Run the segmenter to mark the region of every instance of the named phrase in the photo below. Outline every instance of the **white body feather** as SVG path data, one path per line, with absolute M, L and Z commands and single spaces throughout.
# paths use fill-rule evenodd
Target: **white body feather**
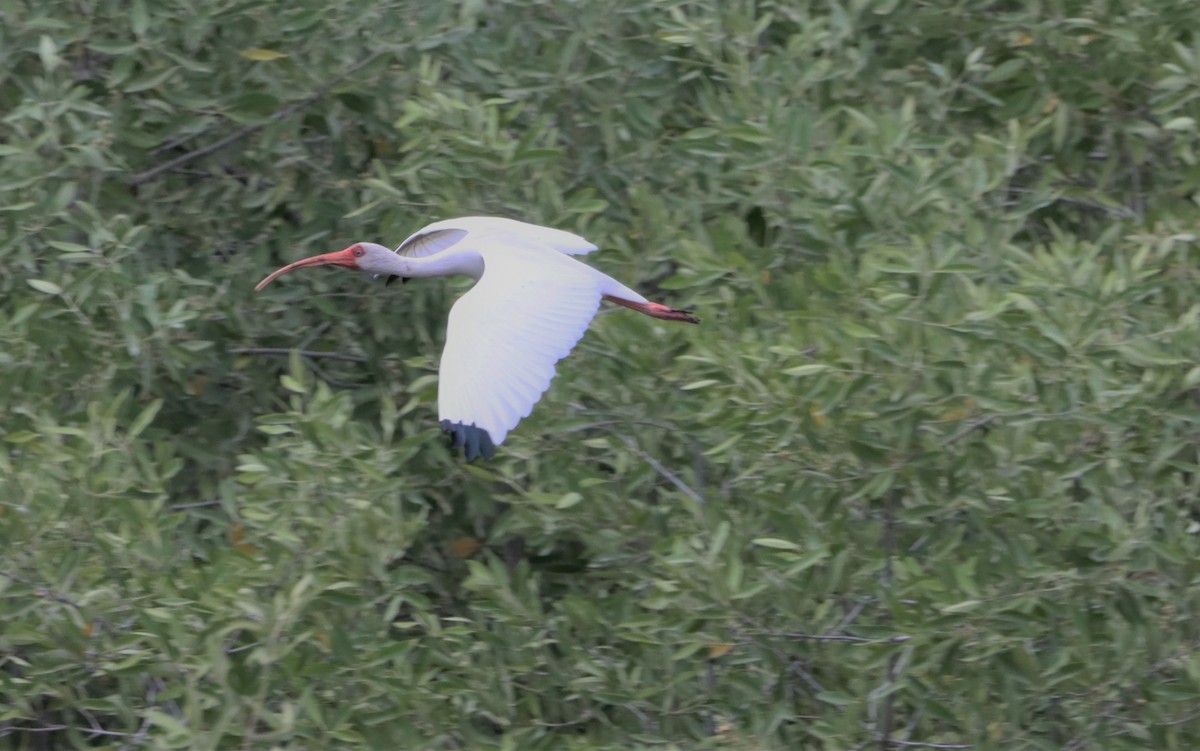
M 436 266 L 441 274 L 467 274 L 479 281 L 452 306 L 439 373 L 438 404 L 441 421 L 485 430 L 494 445 L 498 446 L 547 390 L 556 372 L 556 363 L 570 353 L 588 327 L 605 295 L 641 303 L 647 302 L 643 296 L 601 272 L 570 257 L 595 251 L 595 245 L 572 233 L 503 218 L 469 217 L 433 223 L 410 236 L 395 251 L 399 256 L 426 262 L 384 272 L 408 276 L 425 276 L 425 266 Z

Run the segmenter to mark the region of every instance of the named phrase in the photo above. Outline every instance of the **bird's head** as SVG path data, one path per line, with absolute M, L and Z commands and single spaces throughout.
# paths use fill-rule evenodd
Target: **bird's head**
M 330 265 L 362 270 L 372 274 L 385 273 L 387 259 L 393 255 L 393 251 L 382 245 L 366 242 L 359 242 L 339 251 L 310 257 L 292 263 L 275 271 L 258 283 L 255 290 L 260 291 L 273 280 L 295 269 L 319 266 Z

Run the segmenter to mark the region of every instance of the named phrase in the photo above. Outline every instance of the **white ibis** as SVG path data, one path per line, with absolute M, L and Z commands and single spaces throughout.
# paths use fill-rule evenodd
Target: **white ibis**
M 256 285 L 256 291 L 293 269 L 329 265 L 363 270 L 373 275 L 401 278 L 466 275 L 478 282 L 452 306 L 439 374 L 438 407 L 442 429 L 450 431 L 454 446 L 463 448 L 469 461 L 480 455 L 491 459 L 497 447 L 550 386 L 557 362 L 569 354 L 597 312 L 602 299 L 663 320 L 700 323 L 691 312 L 654 303 L 609 276 L 571 257 L 595 251 L 598 247 L 573 233 L 503 218 L 467 217 L 432 223 L 410 236 L 394 251 L 376 243 L 358 242 L 340 251 L 307 258 L 278 269 Z

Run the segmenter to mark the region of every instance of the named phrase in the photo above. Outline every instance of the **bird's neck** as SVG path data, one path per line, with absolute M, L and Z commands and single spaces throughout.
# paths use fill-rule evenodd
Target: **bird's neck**
M 459 275 L 469 276 L 477 280 L 482 276 L 484 269 L 483 259 L 478 253 L 466 251 L 444 251 L 435 255 L 423 257 L 410 257 L 397 254 L 387 256 L 387 267 L 383 273 L 397 276 L 414 278 Z

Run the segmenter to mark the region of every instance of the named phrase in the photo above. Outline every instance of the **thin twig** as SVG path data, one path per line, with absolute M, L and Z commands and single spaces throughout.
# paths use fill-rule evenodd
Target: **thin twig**
M 174 511 L 179 511 L 197 508 L 205 508 L 219 506 L 222 502 L 218 499 L 214 499 L 212 500 L 175 504 L 169 507 L 169 510 Z
M 212 127 L 206 127 L 201 129 L 181 135 L 168 141 L 162 143 L 150 150 L 150 154 L 157 154 L 162 152 L 171 150 L 209 131 Z
M 845 642 L 851 643 L 876 644 L 902 643 L 910 640 L 914 637 L 907 635 L 898 635 L 890 637 L 874 639 L 840 634 L 811 634 L 796 632 L 775 631 L 771 632 L 759 632 L 759 635 L 787 638 L 802 640 Z
M 631 450 L 637 454 L 657 472 L 701 506 L 705 505 L 705 500 L 701 495 L 687 485 L 676 475 L 647 453 L 639 448 L 632 439 L 626 438 L 625 442 Z
M 849 611 L 833 630 L 831 633 L 835 635 L 841 635 L 847 627 L 853 623 L 865 608 L 866 602 L 859 602 Z
M 898 652 L 891 655 L 888 661 L 888 667 L 885 682 L 872 691 L 869 700 L 873 705 L 878 694 L 884 692 L 889 692 L 884 698 L 884 702 L 881 721 L 882 731 L 880 735 L 880 751 L 886 751 L 892 745 L 904 742 L 892 737 L 895 728 L 894 693 L 889 691 L 895 684 L 907 661 L 903 652 Z
M 800 660 L 793 659 L 789 665 L 788 671 L 797 675 L 812 689 L 818 694 L 826 692 L 824 686 L 811 675 L 805 668 Z
M 1086 198 L 1065 196 L 1060 194 L 1052 197 L 1052 202 L 1059 202 L 1095 210 L 1109 215 L 1127 219 L 1136 219 L 1137 215 L 1134 211 L 1126 207 L 1112 207 Z M 1037 193 L 1038 191 L 1028 189 L 1012 187 L 1009 192 L 1020 193 Z M 1009 202 L 1013 206 L 1016 202 Z
M 42 585 L 36 583 L 18 575 L 8 572 L 0 572 L 0 575 L 4 576 L 15 582 L 25 585 L 33 589 L 38 596 L 47 597 L 56 601 L 70 606 L 79 611 L 84 609 L 79 603 L 65 595 L 60 594 Z
M 1126 161 L 1126 167 L 1130 170 L 1133 195 L 1133 205 L 1132 210 L 1137 221 L 1141 222 L 1144 216 L 1145 204 L 1144 197 L 1142 193 L 1141 174 L 1141 168 L 1140 164 L 1134 162 L 1128 150 L 1122 150 L 1122 161 Z
M 327 320 L 316 327 L 300 342 L 297 348 L 302 350 L 307 348 L 310 344 L 325 333 L 332 325 L 332 321 Z
M 243 127 L 217 141 L 160 164 L 136 175 L 129 180 L 130 185 L 137 186 L 154 179 L 163 173 L 220 150 L 233 143 L 263 128 L 268 123 L 286 119 L 326 96 L 333 87 L 370 63 L 383 54 L 384 50 L 376 50 L 320 86 L 308 96 L 289 105 L 272 114 L 266 123 L 254 124 Z
M 253 347 L 249 348 L 232 348 L 226 351 L 231 354 L 268 355 L 287 356 L 296 351 L 300 356 L 315 359 L 321 358 L 347 362 L 367 362 L 366 358 L 341 353 L 310 350 L 294 350 L 287 348 L 272 348 Z
M 64 725 L 47 725 L 34 728 L 14 726 L 0 730 L 0 737 L 17 732 L 34 733 L 46 733 L 73 730 L 91 736 L 104 736 L 128 738 L 133 737 L 134 733 L 107 730 Z
M 705 678 L 705 683 L 706 693 L 710 701 L 714 701 L 713 695 L 715 690 L 716 680 L 716 659 L 707 659 Z M 716 735 L 716 721 L 714 712 L 710 710 L 704 713 L 704 722 L 707 735 L 711 737 Z
M 309 363 L 309 366 L 315 374 L 323 380 L 329 385 L 337 388 L 348 389 L 358 388 L 359 384 L 349 382 L 334 378 L 327 373 L 314 361 Z
M 136 733 L 121 745 L 121 751 L 130 751 L 142 744 L 151 726 L 151 717 L 147 715 Z M 165 688 L 158 679 L 152 677 L 147 682 L 147 707 L 153 707 L 156 703 L 157 697 L 160 689 Z
M 997 415 L 988 415 L 969 422 L 947 438 L 942 441 L 942 446 L 946 446 L 956 442 L 976 430 L 981 429 L 997 419 Z
M 922 710 L 920 707 L 916 707 L 912 712 L 904 733 L 904 741 L 909 741 L 912 737 L 917 727 L 922 715 Z
M 890 590 L 893 582 L 893 559 L 896 542 L 896 508 L 899 503 L 899 493 L 894 490 L 887 494 L 885 502 L 885 522 L 882 542 L 884 547 L 885 560 L 881 584 Z M 885 697 L 880 722 L 882 729 L 880 736 L 880 751 L 888 751 L 891 743 L 895 720 L 894 713 L 894 701 L 895 693 L 888 691 Z M 904 660 L 902 652 L 892 654 L 889 659 L 885 680 L 877 690 L 871 692 L 872 705 L 876 693 L 886 691 L 894 685 L 902 669 Z
M 226 654 L 234 654 L 252 649 L 259 646 L 261 642 L 253 642 L 248 644 L 224 650 Z

